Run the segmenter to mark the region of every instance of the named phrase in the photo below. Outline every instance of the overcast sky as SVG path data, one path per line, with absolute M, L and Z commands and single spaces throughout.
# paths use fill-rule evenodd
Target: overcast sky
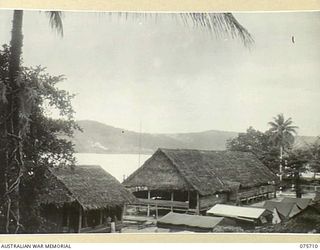
M 287 117 L 291 117 L 298 127 L 300 135 L 320 135 L 320 12 L 294 13 L 235 13 L 236 18 L 254 36 L 255 44 L 251 50 L 247 49 L 237 40 L 223 38 L 218 40 L 200 29 L 185 26 L 167 15 L 161 15 L 156 19 L 124 20 L 95 13 L 71 12 L 64 13 L 64 38 L 60 37 L 50 29 L 45 14 L 36 12 L 25 12 L 23 29 L 24 35 L 23 57 L 25 66 L 38 65 L 46 66 L 50 74 L 64 74 L 68 79 L 58 86 L 78 95 L 73 101 L 77 119 L 87 119 L 96 120 L 117 127 L 138 131 L 141 119 L 142 131 L 161 133 L 200 131 L 213 129 L 232 131 L 244 131 L 250 126 L 263 131 L 268 128 L 267 122 L 280 112 Z M 0 44 L 9 43 L 10 35 L 12 12 L 1 10 L 0 15 Z M 294 35 L 296 43 L 291 43 Z

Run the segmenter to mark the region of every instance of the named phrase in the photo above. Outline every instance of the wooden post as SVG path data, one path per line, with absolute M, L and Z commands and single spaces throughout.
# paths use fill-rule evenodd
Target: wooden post
M 156 219 L 158 219 L 158 208 L 156 203 L 155 207 L 156 213 Z
M 103 223 L 103 209 L 100 209 L 99 212 L 100 216 L 99 221 L 99 225 L 102 225 Z
M 79 214 L 78 229 L 78 233 L 80 233 L 82 226 L 82 207 L 79 205 L 80 206 L 79 210 Z
M 198 191 L 196 194 L 197 207 L 196 205 L 196 214 L 199 215 L 200 213 L 200 197 Z
M 83 223 L 84 221 L 83 226 L 86 227 L 88 226 L 87 219 L 87 213 L 85 212 L 83 212 L 83 219 L 84 219 Z
M 173 205 L 174 197 L 174 193 L 172 190 L 171 195 L 171 211 L 173 211 Z
M 70 231 L 70 210 L 68 205 L 67 210 L 67 212 L 66 225 L 68 229 L 67 229 L 69 233 Z
M 187 195 L 188 203 L 188 208 L 190 208 L 190 192 L 189 190 Z
M 123 225 L 123 220 L 126 210 L 126 206 L 124 203 L 122 212 L 121 217 L 121 222 Z
M 151 197 L 150 190 L 148 190 L 148 198 L 147 213 L 147 217 L 151 216 L 150 215 L 150 199 Z

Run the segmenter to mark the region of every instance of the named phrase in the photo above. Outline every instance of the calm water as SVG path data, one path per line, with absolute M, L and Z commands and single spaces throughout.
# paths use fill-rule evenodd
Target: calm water
M 125 174 L 125 178 L 132 173 L 145 162 L 151 155 L 140 155 L 140 166 L 139 165 L 139 154 L 105 154 L 83 153 L 79 153 L 74 155 L 77 160 L 77 164 L 88 165 L 99 165 L 116 178 L 121 182 L 122 182 Z

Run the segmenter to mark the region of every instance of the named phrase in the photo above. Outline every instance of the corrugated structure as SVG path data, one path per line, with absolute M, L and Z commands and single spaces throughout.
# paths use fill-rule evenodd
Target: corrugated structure
M 216 204 L 228 202 L 233 203 L 248 202 L 250 199 L 274 197 L 275 189 L 274 183 L 278 180 L 276 176 L 251 153 L 228 151 L 215 151 L 180 149 L 158 149 L 153 156 L 123 182 L 126 187 L 130 188 L 137 198 L 143 199 L 149 201 L 153 199 L 167 200 L 167 206 L 174 210 L 173 201 L 179 201 L 187 209 L 195 209 L 196 214 L 207 210 Z
M 263 208 L 247 207 L 234 206 L 230 205 L 221 204 L 217 204 L 207 211 L 207 214 L 211 214 L 217 216 L 221 216 L 235 218 L 254 219 L 258 219 L 262 216 L 265 215 L 267 210 Z
M 178 213 L 170 212 L 157 221 L 157 227 L 163 228 L 167 228 L 173 230 L 186 231 L 205 232 L 209 232 L 213 230 L 216 226 L 220 225 L 227 225 L 228 223 L 225 218 L 221 217 L 215 217 L 203 216 L 183 214 Z
M 43 209 L 43 215 L 51 221 L 55 222 L 57 226 L 55 230 L 57 232 L 63 231 L 74 232 L 86 231 L 90 232 L 90 228 L 96 228 L 96 232 L 103 231 L 103 224 L 107 223 L 108 216 L 110 220 L 121 221 L 125 204 L 135 203 L 136 198 L 112 176 L 99 166 L 85 165 L 78 165 L 73 167 L 63 167 L 47 169 L 44 175 L 44 179 L 42 186 L 40 187 L 39 200 Z
M 265 208 L 247 207 L 234 206 L 230 205 L 220 204 L 218 204 L 213 207 L 207 211 L 208 216 L 209 215 L 216 216 L 220 216 L 228 218 L 233 219 L 235 220 L 238 226 L 249 227 L 253 227 L 259 225 L 265 224 L 269 222 L 271 223 L 272 217 L 272 213 L 266 209 Z

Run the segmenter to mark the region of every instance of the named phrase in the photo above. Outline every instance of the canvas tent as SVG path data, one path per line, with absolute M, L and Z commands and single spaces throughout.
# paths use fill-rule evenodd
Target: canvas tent
M 227 224 L 226 219 L 222 217 L 213 217 L 193 215 L 192 215 L 170 212 L 157 221 L 157 227 L 162 228 L 168 228 L 172 230 L 187 231 L 203 232 L 207 232 L 211 231 L 218 225 L 222 225 Z
M 280 201 L 266 201 L 263 203 L 263 207 L 267 209 L 273 213 L 273 223 L 276 224 L 289 219 L 293 217 L 305 209 L 312 204 L 312 199 L 306 198 L 297 198 L 285 197 Z
M 221 204 L 217 204 L 207 211 L 208 216 L 209 215 L 218 216 L 222 216 L 227 218 L 231 218 L 235 220 L 239 223 L 243 222 L 242 223 L 254 225 L 259 225 L 264 224 L 270 221 L 271 221 L 271 212 L 270 212 L 263 208 L 249 207 L 244 207 L 229 205 Z
M 298 207 L 298 208 L 302 210 L 306 208 L 312 203 L 312 199 L 308 198 L 296 198 L 286 197 L 280 202 L 284 202 L 295 203 Z

